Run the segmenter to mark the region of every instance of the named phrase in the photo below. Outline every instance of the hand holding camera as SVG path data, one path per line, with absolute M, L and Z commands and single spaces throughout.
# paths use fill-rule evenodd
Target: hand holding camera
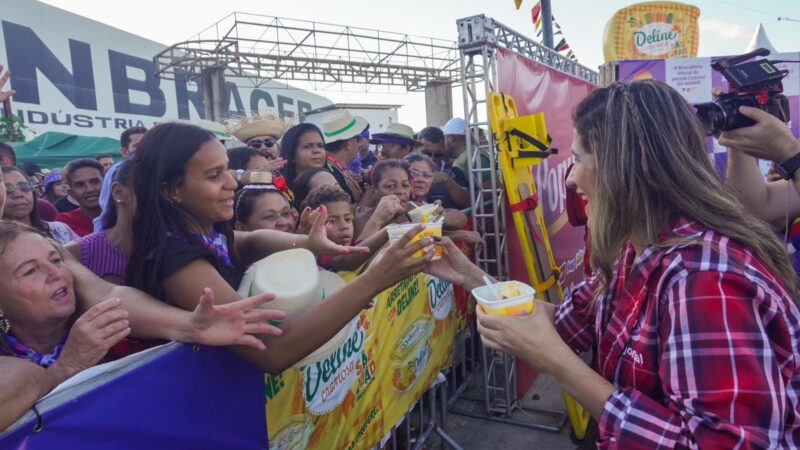
M 738 112 L 744 116 L 754 121 L 755 125 L 723 132 L 719 137 L 720 145 L 740 150 L 754 157 L 773 161 L 777 163 L 776 170 L 780 171 L 780 164 L 800 153 L 800 142 L 792 134 L 789 128 L 777 118 L 761 109 L 744 106 L 740 106 Z
M 778 69 L 775 64 L 783 61 L 772 61 L 764 59 L 745 62 L 756 56 L 766 56 L 770 54 L 769 50 L 761 48 L 752 52 L 737 56 L 715 59 L 711 65 L 714 70 L 721 73 L 729 85 L 729 93 L 718 93 L 718 98 L 713 102 L 696 104 L 697 115 L 705 127 L 708 135 L 715 135 L 722 132 L 755 125 L 756 121 L 749 115 L 742 113 L 741 106 L 760 109 L 774 116 L 784 123 L 789 121 L 789 100 L 782 94 L 783 90 L 782 80 L 789 74 L 788 70 Z

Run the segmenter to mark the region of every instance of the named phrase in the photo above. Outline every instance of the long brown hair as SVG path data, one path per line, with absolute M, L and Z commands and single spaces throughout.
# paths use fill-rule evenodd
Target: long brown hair
M 601 292 L 608 288 L 614 264 L 627 240 L 632 236 L 663 248 L 682 243 L 675 238 L 659 243 L 658 235 L 665 229 L 672 213 L 682 214 L 752 250 L 782 283 L 791 297 L 798 301 L 798 280 L 787 251 L 766 223 L 747 212 L 738 197 L 717 175 L 706 150 L 704 132 L 692 108 L 675 90 L 663 83 L 647 80 L 628 84 L 618 83 L 596 90 L 580 103 L 574 114 L 575 129 L 585 151 L 597 158 L 597 190 L 588 224 L 592 241 L 591 261 L 601 279 Z

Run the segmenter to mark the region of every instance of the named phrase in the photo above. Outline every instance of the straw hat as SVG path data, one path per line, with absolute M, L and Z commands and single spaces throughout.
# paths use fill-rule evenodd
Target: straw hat
M 378 133 L 373 133 L 371 142 L 374 144 L 389 143 L 400 143 L 405 145 L 409 145 L 413 147 L 417 147 L 422 145 L 422 143 L 414 138 L 414 133 L 412 128 L 407 125 L 399 123 L 391 123 L 384 132 Z
M 327 116 L 322 123 L 324 140 L 326 144 L 338 141 L 349 139 L 360 135 L 363 131 L 369 127 L 367 120 L 359 116 L 354 116 L 347 110 L 339 110 Z
M 288 128 L 287 124 L 277 116 L 269 115 L 270 116 L 251 115 L 253 116 L 241 118 L 231 120 L 228 125 L 231 134 L 237 139 L 243 143 L 256 136 L 267 135 L 273 136 L 279 140 Z
M 243 298 L 264 293 L 271 293 L 275 295 L 275 299 L 263 305 L 264 309 L 277 309 L 285 312 L 289 319 L 314 305 L 322 302 L 345 285 L 344 280 L 333 272 L 319 271 L 314 254 L 305 249 L 292 249 L 273 254 L 251 265 L 245 273 L 238 291 Z M 324 359 L 344 343 L 350 327 L 349 323 L 328 341 L 292 367 L 302 367 Z

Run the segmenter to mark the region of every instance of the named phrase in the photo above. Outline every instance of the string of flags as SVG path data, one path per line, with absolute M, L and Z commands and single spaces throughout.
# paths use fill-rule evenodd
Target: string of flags
M 566 57 L 573 60 L 577 60 L 574 54 L 566 40 L 560 26 L 553 15 L 552 19 L 554 27 L 553 37 L 561 36 L 561 38 L 554 47 L 557 52 L 562 54 Z M 540 37 L 542 33 L 542 25 L 541 4 L 538 0 L 531 10 L 531 16 L 535 29 L 537 37 Z M 515 4 L 517 9 L 521 7 L 522 0 L 515 0 Z

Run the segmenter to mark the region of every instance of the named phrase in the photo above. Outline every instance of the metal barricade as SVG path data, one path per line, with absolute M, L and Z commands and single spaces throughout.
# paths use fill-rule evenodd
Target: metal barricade
M 448 397 L 447 378 L 440 372 L 433 383 L 420 399 L 404 417 L 399 424 L 393 428 L 382 448 L 387 450 L 410 449 L 417 450 L 424 447 L 431 437 L 438 436 L 444 449 L 451 448 L 455 450 L 462 450 L 461 446 L 447 433 Z

